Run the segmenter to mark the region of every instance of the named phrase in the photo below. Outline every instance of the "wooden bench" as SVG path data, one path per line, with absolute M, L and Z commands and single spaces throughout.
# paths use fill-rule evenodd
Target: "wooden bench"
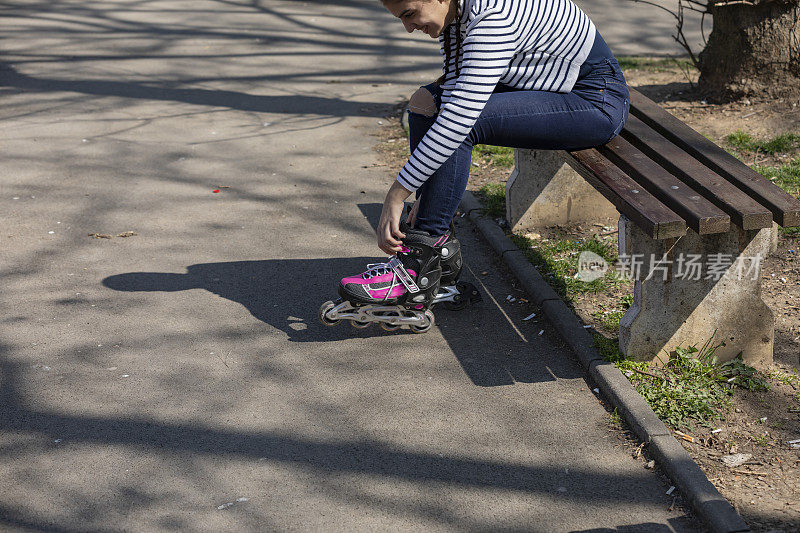
M 715 354 L 723 361 L 740 354 L 750 363 L 764 364 L 772 361 L 774 322 L 772 312 L 762 300 L 760 290 L 761 262 L 777 244 L 777 226 L 800 226 L 800 202 L 636 91 L 631 89 L 631 113 L 622 134 L 600 148 L 569 152 L 516 151 L 516 168 L 507 184 L 507 217 L 513 229 L 560 224 L 590 223 L 619 217 L 619 255 L 627 274 L 635 279 L 633 303 L 620 322 L 620 351 L 637 360 L 650 360 L 681 345 L 701 344 L 713 336 L 715 344 L 724 343 Z

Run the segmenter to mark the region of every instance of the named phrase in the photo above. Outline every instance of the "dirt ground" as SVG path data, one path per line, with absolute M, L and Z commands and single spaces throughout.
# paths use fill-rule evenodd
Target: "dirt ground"
M 800 438 L 800 393 L 797 382 L 788 383 L 772 378 L 770 390 L 765 392 L 736 391 L 730 413 L 713 429 L 698 429 L 690 435 L 694 442 L 679 439 L 722 494 L 734 505 L 755 531 L 800 532 L 800 449 L 793 449 L 787 442 Z M 784 133 L 800 133 L 800 103 L 787 101 L 750 100 L 718 105 L 707 104 L 694 90 L 695 75 L 687 75 L 677 67 L 625 71 L 628 83 L 676 116 L 723 147 L 727 147 L 725 136 L 741 129 L 757 138 L 771 138 Z M 762 297 L 776 315 L 774 365 L 761 369 L 767 375 L 800 373 L 800 239 L 781 235 L 777 252 L 763 263 Z M 633 293 L 631 284 L 616 286 L 612 291 L 576 296 L 573 303 L 576 313 L 588 324 L 594 324 L 597 331 L 614 338 L 618 332 L 606 330 L 595 318 L 598 314 L 615 308 L 623 295 Z M 379 135 L 377 150 L 384 155 L 384 165 L 399 170 L 408 155 L 408 146 L 400 121 L 404 106 L 400 104 L 386 121 Z M 607 227 L 596 225 L 589 228 L 537 228 L 542 239 L 563 238 L 586 238 L 594 234 L 616 246 L 617 235 Z M 496 167 L 487 159 L 474 162 L 468 188 L 475 192 L 488 183 L 505 183 L 511 169 Z M 779 165 L 791 156 L 784 154 L 774 155 L 754 154 L 748 164 Z M 620 439 L 646 465 L 648 457 L 630 439 L 630 434 L 620 428 Z M 750 455 L 743 463 L 733 467 L 724 464 L 720 458 L 732 454 Z

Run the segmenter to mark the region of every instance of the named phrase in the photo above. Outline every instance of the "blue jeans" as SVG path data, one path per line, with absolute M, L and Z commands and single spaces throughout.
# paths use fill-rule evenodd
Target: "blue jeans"
M 417 191 L 419 206 L 415 228 L 426 231 L 435 236 L 445 234 L 456 212 L 467 185 L 473 145 L 482 144 L 531 149 L 575 150 L 593 147 L 604 144 L 620 133 L 629 113 L 629 92 L 618 62 L 611 56 L 588 66 L 570 93 L 517 90 L 501 85 L 496 88 L 467 138 L 445 162 Z M 410 145 L 412 152 L 437 118 L 409 112 Z M 434 83 L 423 87 L 432 93 L 438 109 L 441 105 L 442 88 Z

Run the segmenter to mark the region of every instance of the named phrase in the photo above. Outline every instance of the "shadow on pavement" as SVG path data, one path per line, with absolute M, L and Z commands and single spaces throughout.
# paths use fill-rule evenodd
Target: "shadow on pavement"
M 347 258 L 246 261 L 196 264 L 188 266 L 185 274 L 150 272 L 133 272 L 110 276 L 103 280 L 103 285 L 115 291 L 130 292 L 169 292 L 202 289 L 244 306 L 255 318 L 285 333 L 291 342 L 334 342 L 357 338 L 398 335 L 416 335 L 407 330 L 389 333 L 374 325 L 364 329 L 357 329 L 344 322 L 332 327 L 324 326 L 317 318 L 318 307 L 327 299 L 335 299 L 337 278 L 332 278 L 330 273 L 354 274 L 362 271 L 367 263 L 378 262 L 380 258 L 357 257 Z M 490 303 L 484 302 L 461 311 L 452 311 L 434 307 L 438 327 L 425 335 L 433 335 L 440 331 L 464 370 L 476 386 L 487 387 L 556 380 L 556 376 L 566 378 L 583 377 L 574 363 L 555 352 L 536 353 L 530 345 L 522 342 Z M 486 334 L 487 330 L 493 332 L 490 339 Z
M 585 530 L 574 530 L 570 533 L 639 533 L 643 532 L 654 533 L 670 533 L 676 530 L 666 524 L 652 523 L 640 523 L 642 524 L 637 524 L 621 526 L 614 528 L 597 528 Z M 678 524 L 682 522 L 681 520 L 669 520 Z
M 294 94 L 277 96 L 249 94 L 237 91 L 163 87 L 129 81 L 99 80 L 68 80 L 40 77 L 34 77 L 19 73 L 11 65 L 0 62 L 0 87 L 9 87 L 32 92 L 71 92 L 94 96 L 108 96 L 151 101 L 178 102 L 203 106 L 217 107 L 262 113 L 307 114 L 329 115 L 338 117 L 353 116 L 374 116 L 374 107 L 385 108 L 386 104 L 381 102 L 349 101 L 339 98 Z
M 635 490 L 642 478 L 650 475 L 644 471 L 638 476 L 623 475 L 601 469 L 594 471 L 571 468 L 567 477 L 562 466 L 530 465 L 522 462 L 448 456 L 398 447 L 366 437 L 359 440 L 325 441 L 271 431 L 252 431 L 193 423 L 179 423 L 127 414 L 117 416 L 38 409 L 17 387 L 26 369 L 20 364 L 0 357 L 0 374 L 3 378 L 0 394 L 0 431 L 11 434 L 18 432 L 59 438 L 66 447 L 102 446 L 111 449 L 121 446 L 141 452 L 166 454 L 171 457 L 207 456 L 227 460 L 264 461 L 277 465 L 295 467 L 314 476 L 319 490 L 341 499 L 366 500 L 371 494 L 352 484 L 349 476 L 356 473 L 393 481 L 506 491 L 513 493 L 545 494 L 552 498 L 587 505 L 613 504 L 623 499 L 630 505 L 651 503 L 651 496 Z M 109 505 L 136 506 L 123 487 L 118 486 L 99 503 L 92 503 L 93 511 L 83 506 L 88 502 L 74 501 L 65 508 L 57 526 L 42 516 L 26 513 L 23 508 L 9 508 L 0 502 L 0 524 L 36 530 L 57 531 L 78 531 L 78 523 L 86 527 L 94 520 L 104 520 L 100 510 Z M 465 517 L 449 515 L 444 501 L 440 508 L 427 506 L 418 510 L 412 500 L 392 503 L 445 523 L 468 529 L 490 527 L 490 523 L 477 523 Z M 0 458 L 8 460 L 24 451 L 10 446 L 0 449 Z M 191 480 L 193 473 L 188 463 L 184 470 L 174 472 Z M 24 453 L 46 453 L 37 447 L 29 448 Z M 66 500 L 78 495 L 64 494 Z M 4 346 L 0 346 L 0 354 L 6 351 Z

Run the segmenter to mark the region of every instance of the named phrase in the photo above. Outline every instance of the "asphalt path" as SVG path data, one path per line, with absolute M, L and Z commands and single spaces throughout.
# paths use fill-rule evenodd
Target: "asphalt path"
M 3 214 L 0 307 L 0 529 L 31 531 L 385 530 L 690 531 L 693 523 L 672 505 L 666 482 L 633 458 L 608 426 L 609 417 L 564 344 L 536 312 L 466 220 L 457 221 L 466 250 L 465 278 L 479 285 L 485 302 L 465 312 L 436 310 L 437 326 L 425 335 L 322 326 L 315 317 L 320 303 L 334 296 L 337 280 L 380 258 L 372 232 L 380 204 L 396 170 L 382 167 L 373 147 L 384 117 L 419 84 L 436 76 L 437 48 L 424 37 L 409 37 L 376 0 L 307 1 L 5 1 L 0 70 L 0 210 Z M 603 32 L 613 47 L 620 31 Z

